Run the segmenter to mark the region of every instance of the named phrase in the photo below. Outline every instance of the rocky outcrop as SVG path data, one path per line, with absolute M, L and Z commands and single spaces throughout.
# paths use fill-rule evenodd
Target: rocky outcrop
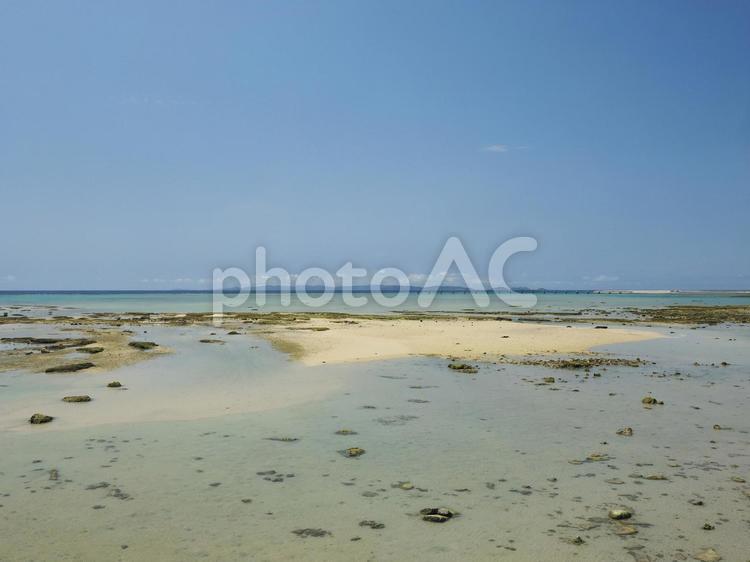
M 45 370 L 45 373 L 64 373 L 75 372 L 95 367 L 95 364 L 90 362 L 80 362 L 82 363 L 77 363 L 62 365 L 51 367 Z
M 89 402 L 92 400 L 90 396 L 86 395 L 72 395 L 63 397 L 62 401 L 70 403 L 76 403 Z

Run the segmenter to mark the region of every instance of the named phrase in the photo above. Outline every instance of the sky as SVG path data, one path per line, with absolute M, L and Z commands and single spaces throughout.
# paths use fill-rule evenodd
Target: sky
M 510 285 L 556 289 L 749 289 L 750 275 L 750 2 L 744 1 L 424 1 L 216 1 L 0 1 L 0 289 L 206 289 L 213 268 L 234 266 L 253 270 L 255 247 L 265 246 L 269 264 L 295 272 L 314 265 L 334 271 L 348 261 L 372 271 L 395 266 L 416 277 L 429 272 L 446 239 L 458 236 L 482 276 L 494 249 L 511 237 L 528 236 L 537 239 L 539 248 L 510 258 L 505 277 Z

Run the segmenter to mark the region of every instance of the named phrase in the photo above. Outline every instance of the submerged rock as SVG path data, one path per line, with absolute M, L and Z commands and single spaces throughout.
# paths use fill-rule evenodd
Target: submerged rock
M 349 458 L 353 458 L 358 457 L 366 453 L 364 449 L 357 447 L 351 447 L 341 451 L 340 452 L 342 455 Z
M 95 364 L 90 362 L 83 362 L 79 363 L 76 363 L 51 367 L 45 370 L 45 373 L 60 373 L 75 372 L 95 367 Z
M 86 395 L 73 395 L 71 396 L 67 396 L 62 399 L 65 402 L 74 403 L 89 402 L 92 400 L 90 396 Z
M 600 462 L 610 460 L 610 456 L 608 454 L 604 453 L 595 452 L 590 454 L 589 454 L 586 459 L 587 461 L 592 462 Z
M 54 418 L 54 417 L 39 413 L 34 413 L 29 419 L 29 424 L 43 424 L 51 422 Z
M 619 435 L 624 436 L 628 436 L 628 437 L 633 435 L 633 429 L 630 427 L 626 427 L 619 429 L 616 433 Z
M 562 539 L 566 542 L 570 544 L 576 545 L 580 545 L 585 543 L 585 541 L 582 537 L 578 536 L 577 536 L 573 538 Z
M 131 495 L 122 491 L 120 488 L 114 488 L 109 491 L 107 495 L 114 498 L 122 500 L 127 500 L 132 499 Z
M 113 381 L 107 384 L 108 389 L 109 388 L 121 388 L 122 386 L 122 384 L 118 381 Z
M 638 529 L 632 525 L 622 524 L 617 525 L 615 530 L 615 534 L 621 536 L 626 536 L 633 535 L 638 533 Z
M 301 538 L 316 537 L 321 537 L 330 536 L 331 532 L 323 529 L 315 528 L 306 528 L 302 529 L 296 529 L 291 532 Z
M 335 432 L 336 435 L 355 435 L 359 434 L 355 431 L 350 429 L 340 429 Z
M 656 399 L 655 397 L 651 396 L 647 396 L 643 398 L 641 402 L 645 405 L 663 405 L 664 403 L 665 402 Z
M 697 553 L 693 558 L 700 561 L 705 562 L 719 562 L 722 558 L 718 553 L 718 552 L 711 548 L 708 548 Z
M 385 524 L 370 520 L 364 520 L 359 522 L 359 526 L 362 527 L 369 527 L 372 529 L 381 529 L 385 528 Z

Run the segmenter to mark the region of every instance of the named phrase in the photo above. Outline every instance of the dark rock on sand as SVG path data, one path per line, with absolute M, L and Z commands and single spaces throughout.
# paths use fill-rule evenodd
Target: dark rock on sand
M 464 363 L 452 363 L 447 366 L 452 370 L 467 374 L 474 374 L 478 372 L 478 368 L 474 366 Z
M 80 363 L 76 363 L 52 367 L 45 370 L 46 373 L 62 373 L 75 372 L 95 367 L 95 364 L 90 362 L 84 362 Z
M 348 429 L 340 429 L 335 432 L 336 435 L 356 435 L 359 434 L 355 431 Z
M 144 350 L 149 350 L 159 346 L 155 342 L 145 341 L 133 341 L 128 343 L 129 346 L 137 349 Z
M 62 399 L 65 402 L 74 403 L 89 402 L 92 400 L 90 396 L 86 395 L 73 395 L 71 396 L 67 396 Z
M 385 524 L 370 520 L 364 520 L 359 522 L 359 526 L 362 527 L 369 527 L 372 529 L 381 529 L 385 528 Z
M 665 402 L 656 399 L 655 397 L 651 396 L 647 396 L 642 399 L 642 403 L 645 405 L 663 405 L 664 403 Z
M 51 422 L 54 418 L 54 417 L 46 415 L 39 413 L 35 413 L 30 417 L 29 422 L 31 424 L 43 424 Z
M 6 337 L 0 338 L 0 342 L 5 343 L 14 343 L 32 345 L 46 345 L 51 350 L 58 350 L 63 348 L 89 345 L 95 343 L 95 340 L 86 338 L 45 338 L 23 337 Z

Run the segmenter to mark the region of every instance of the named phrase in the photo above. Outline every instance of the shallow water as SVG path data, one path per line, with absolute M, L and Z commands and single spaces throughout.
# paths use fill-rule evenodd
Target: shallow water
M 524 366 L 483 364 L 475 377 L 453 373 L 441 359 L 417 358 L 362 364 L 302 368 L 252 337 L 223 337 L 226 345 L 196 344 L 204 329 L 149 328 L 149 337 L 173 348 L 175 353 L 109 373 L 68 375 L 0 374 L 2 410 L 0 473 L 0 560 L 360 560 L 657 560 L 689 559 L 702 548 L 713 547 L 727 560 L 744 560 L 750 550 L 750 498 L 742 493 L 749 485 L 732 481 L 732 476 L 750 480 L 750 335 L 747 328 L 718 327 L 706 329 L 663 329 L 668 338 L 602 349 L 619 357 L 643 357 L 656 365 L 598 370 L 602 377 Z M 637 534 L 620 538 L 606 515 L 609 508 L 623 505 L 633 510 Z M 443 525 L 420 521 L 420 508 L 446 505 L 460 515 Z M 32 405 L 41 405 L 60 417 L 48 426 L 32 427 L 22 422 Z M 60 394 L 90 392 L 96 400 L 89 404 L 59 404 Z M 647 411 L 639 401 L 649 391 L 666 403 Z M 321 528 L 331 535 L 299 538 L 294 529 Z M 353 445 L 367 450 L 360 458 L 346 458 L 337 452 Z M 130 390 L 105 392 L 104 383 L 121 378 Z M 606 453 L 610 460 L 570 464 L 594 452 Z M 99 426 L 100 412 L 85 410 L 102 407 L 118 421 Z M 634 428 L 634 437 L 620 437 L 614 432 L 625 425 Z M 559 378 L 555 386 L 533 384 L 550 375 Z M 358 525 L 367 519 L 386 525 L 378 530 Z M 659 473 L 669 479 L 653 481 L 633 476 Z M 335 435 L 341 427 L 356 430 L 358 435 Z M 413 482 L 412 490 L 391 487 L 401 481 Z M 295 443 L 267 439 L 281 437 L 299 438 Z M 566 541 L 579 536 L 586 542 L 576 546 Z M 60 471 L 58 480 L 50 480 L 50 469 Z M 704 506 L 690 505 L 689 500 L 702 499 Z M 624 484 L 605 483 L 616 477 Z

